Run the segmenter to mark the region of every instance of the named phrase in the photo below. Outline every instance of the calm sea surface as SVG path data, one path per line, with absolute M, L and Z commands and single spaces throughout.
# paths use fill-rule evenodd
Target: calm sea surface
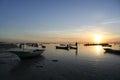
M 56 49 L 55 46 L 59 45 L 57 44 L 46 44 L 46 49 L 44 53 L 41 56 L 30 59 L 27 59 L 16 62 L 17 63 L 12 62 L 4 63 L 0 63 L 0 80 L 120 80 L 120 55 L 117 55 L 108 53 L 104 53 L 103 47 L 99 46 L 84 46 L 83 44 L 79 44 L 78 46 L 78 50 L 71 49 L 71 50 Z M 111 48 L 120 49 L 119 45 L 113 45 L 113 47 Z M 27 49 L 31 49 L 33 48 L 27 47 Z

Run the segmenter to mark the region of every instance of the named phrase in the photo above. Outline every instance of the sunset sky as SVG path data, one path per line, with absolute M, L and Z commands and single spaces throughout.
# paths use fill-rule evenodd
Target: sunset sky
M 0 0 L 0 41 L 13 41 L 18 42 L 22 41 L 31 42 L 29 41 L 38 42 L 70 42 L 74 41 L 81 42 L 89 42 L 94 41 L 94 35 L 101 35 L 103 43 L 105 41 L 120 41 L 120 0 Z

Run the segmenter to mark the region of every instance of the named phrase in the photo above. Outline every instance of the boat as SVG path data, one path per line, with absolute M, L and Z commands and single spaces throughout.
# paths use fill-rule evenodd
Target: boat
M 117 50 L 108 48 L 104 48 L 105 52 L 108 53 L 113 53 L 120 54 L 120 50 Z
M 68 50 L 70 48 L 66 46 L 56 46 L 56 49 L 64 49 Z
M 32 51 L 8 51 L 15 54 L 21 58 L 30 58 L 38 56 L 44 52 L 44 50 L 42 49 L 36 49 Z
M 78 49 L 78 47 L 70 46 L 70 49 Z

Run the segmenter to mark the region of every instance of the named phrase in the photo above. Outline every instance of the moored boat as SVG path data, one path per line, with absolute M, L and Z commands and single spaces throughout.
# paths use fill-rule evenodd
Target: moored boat
M 44 52 L 44 50 L 42 49 L 35 49 L 37 50 L 29 51 L 8 51 L 15 54 L 21 58 L 29 58 L 33 57 L 38 56 Z
M 72 46 L 71 46 L 70 45 L 70 49 L 78 49 L 77 45 L 76 47 Z
M 108 48 L 104 48 L 105 52 L 112 53 L 120 54 L 120 50 L 116 50 Z
M 69 47 L 65 46 L 56 46 L 56 49 L 67 49 L 68 51 Z

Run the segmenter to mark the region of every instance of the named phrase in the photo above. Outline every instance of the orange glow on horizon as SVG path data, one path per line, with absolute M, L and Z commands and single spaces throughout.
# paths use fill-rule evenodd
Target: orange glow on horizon
M 96 34 L 98 35 L 94 35 L 94 42 L 98 43 L 102 42 L 103 37 L 101 36 L 103 35 Z

